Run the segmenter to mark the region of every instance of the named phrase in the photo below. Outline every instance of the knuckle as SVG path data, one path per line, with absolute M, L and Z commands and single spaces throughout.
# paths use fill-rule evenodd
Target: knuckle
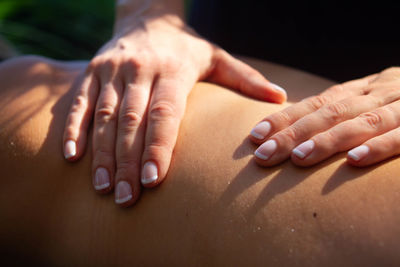
M 374 128 L 374 129 L 379 127 L 382 124 L 383 120 L 382 115 L 380 112 L 376 111 L 370 111 L 372 112 L 367 112 L 360 115 L 359 117 L 363 123 L 366 123 L 369 127 Z
M 319 109 L 320 108 L 324 105 L 329 102 L 329 98 L 327 96 L 323 95 L 318 95 L 307 99 L 307 102 L 310 107 L 315 110 Z
M 110 122 L 115 120 L 115 109 L 113 106 L 109 105 L 103 105 L 103 106 L 97 109 L 95 113 L 95 119 L 96 123 L 102 124 Z
M 334 122 L 338 122 L 342 120 L 346 115 L 348 112 L 348 107 L 345 103 L 341 102 L 337 102 L 333 103 L 330 103 L 326 105 L 322 108 L 322 111 L 325 116 L 325 118 L 327 118 Z
M 103 59 L 100 57 L 96 57 L 94 58 L 93 58 L 91 62 L 89 64 L 87 70 L 87 72 L 90 72 L 94 70 L 103 64 Z
M 126 62 L 127 65 L 129 69 L 134 70 L 137 72 L 141 70 L 142 70 L 143 66 L 144 66 L 146 61 L 144 57 L 143 57 L 140 59 L 136 57 L 130 57 Z
M 277 135 L 277 139 L 284 140 L 283 142 L 285 143 L 290 142 L 297 142 L 298 139 L 299 141 L 300 134 L 299 129 L 293 126 L 290 126 Z
M 128 109 L 122 113 L 120 120 L 121 125 L 126 132 L 130 132 L 136 130 L 139 126 L 142 120 L 142 117 L 135 111 L 131 109 Z
M 332 86 L 327 90 L 333 93 L 340 93 L 344 91 L 344 88 L 342 84 L 337 84 Z
M 115 58 L 110 58 L 112 59 L 108 59 L 104 65 L 105 65 L 105 68 L 113 71 L 113 70 L 117 69 L 118 65 L 119 65 L 119 61 Z
M 287 111 L 286 110 L 282 110 L 284 111 L 281 111 L 272 115 L 271 116 L 268 120 L 272 122 L 283 122 L 285 124 L 290 124 L 292 121 L 291 117 Z
M 74 113 L 86 110 L 87 106 L 87 102 L 85 97 L 81 95 L 77 95 L 79 96 L 75 97 L 72 107 L 71 112 Z
M 173 120 L 177 118 L 177 116 L 175 108 L 170 102 L 162 101 L 164 102 L 159 102 L 151 106 L 151 107 L 149 111 L 149 117 L 151 121 L 156 121 Z

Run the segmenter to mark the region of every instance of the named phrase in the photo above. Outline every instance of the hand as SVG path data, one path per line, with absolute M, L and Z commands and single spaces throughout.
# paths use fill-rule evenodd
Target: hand
M 118 205 L 128 206 L 134 203 L 140 195 L 141 185 L 152 187 L 160 183 L 166 176 L 177 137 L 180 123 L 185 110 L 187 96 L 196 81 L 204 79 L 230 87 L 255 98 L 281 103 L 285 100 L 286 94 L 277 86 L 268 82 L 260 73 L 200 37 L 182 22 L 163 19 L 148 19 L 133 24 L 123 34 L 115 37 L 101 49 L 97 56 L 92 60 L 86 70 L 85 75 L 76 93 L 67 119 L 63 141 L 65 157 L 71 161 L 77 160 L 84 152 L 87 140 L 88 128 L 94 112 L 93 151 L 92 176 L 95 189 L 102 193 L 110 192 L 115 184 L 115 200 Z
M 295 165 L 308 166 L 315 164 L 339 152 L 350 150 L 347 156 L 348 163 L 355 166 L 366 166 L 400 154 L 400 68 L 393 67 L 385 70 L 380 73 L 356 80 L 333 86 L 317 96 L 313 96 L 283 110 L 267 117 L 253 129 L 250 136 L 251 140 L 258 144 L 263 144 L 255 151 L 256 161 L 263 166 L 270 166 L 280 163 L 290 156 Z

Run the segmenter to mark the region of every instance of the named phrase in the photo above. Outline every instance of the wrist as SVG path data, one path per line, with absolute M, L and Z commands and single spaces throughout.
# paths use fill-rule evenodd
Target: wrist
M 171 0 L 145 0 L 141 1 L 123 0 L 116 0 L 116 17 L 114 27 L 114 35 L 122 34 L 137 26 L 156 22 L 167 23 L 171 25 L 180 26 L 185 25 L 184 20 L 183 1 Z

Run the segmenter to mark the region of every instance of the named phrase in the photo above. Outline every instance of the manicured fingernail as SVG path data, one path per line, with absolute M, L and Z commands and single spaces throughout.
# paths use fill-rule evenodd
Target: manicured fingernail
M 348 152 L 348 156 L 352 159 L 356 161 L 359 161 L 365 157 L 369 152 L 369 147 L 365 145 L 361 145 L 353 149 Z
M 129 183 L 125 181 L 121 181 L 116 185 L 115 190 L 115 200 L 116 204 L 121 204 L 126 202 L 132 199 L 132 189 Z
M 261 140 L 265 138 L 269 133 L 271 129 L 271 125 L 269 122 L 265 121 L 258 123 L 252 130 L 250 134 L 254 137 Z
M 65 143 L 64 151 L 64 155 L 66 159 L 68 159 L 72 157 L 76 156 L 76 145 L 75 141 L 70 140 Z
M 158 179 L 158 171 L 157 167 L 155 163 L 151 161 L 149 161 L 144 164 L 142 172 L 142 176 L 141 181 L 143 185 L 152 183 Z
M 254 155 L 259 158 L 263 160 L 267 160 L 273 154 L 277 148 L 277 144 L 275 140 L 268 140 L 268 141 L 264 143 L 255 151 Z
M 276 84 L 272 83 L 270 83 L 274 89 L 285 94 L 286 95 L 287 95 L 286 90 L 285 90 L 281 87 Z
M 292 150 L 293 155 L 294 154 L 301 159 L 303 159 L 311 153 L 315 146 L 315 142 L 313 140 L 309 140 L 305 142 L 304 142 Z
M 104 168 L 101 167 L 96 170 L 94 182 L 94 186 L 96 190 L 102 190 L 109 187 L 110 185 L 110 180 L 108 172 L 105 168 Z

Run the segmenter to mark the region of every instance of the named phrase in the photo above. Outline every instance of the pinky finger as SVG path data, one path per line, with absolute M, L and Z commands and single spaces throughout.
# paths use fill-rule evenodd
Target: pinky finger
M 89 124 L 90 124 L 99 89 L 98 82 L 94 74 L 89 74 L 84 77 L 83 81 L 78 84 L 79 88 L 75 93 L 72 104 L 67 117 L 64 132 L 63 142 L 64 156 L 68 161 L 73 161 L 81 157 L 85 149 L 87 138 Z
M 369 140 L 363 144 L 349 151 L 347 155 L 347 159 L 348 163 L 352 165 L 361 167 L 371 165 L 400 154 L 400 128 L 397 128 L 379 136 L 373 138 Z

